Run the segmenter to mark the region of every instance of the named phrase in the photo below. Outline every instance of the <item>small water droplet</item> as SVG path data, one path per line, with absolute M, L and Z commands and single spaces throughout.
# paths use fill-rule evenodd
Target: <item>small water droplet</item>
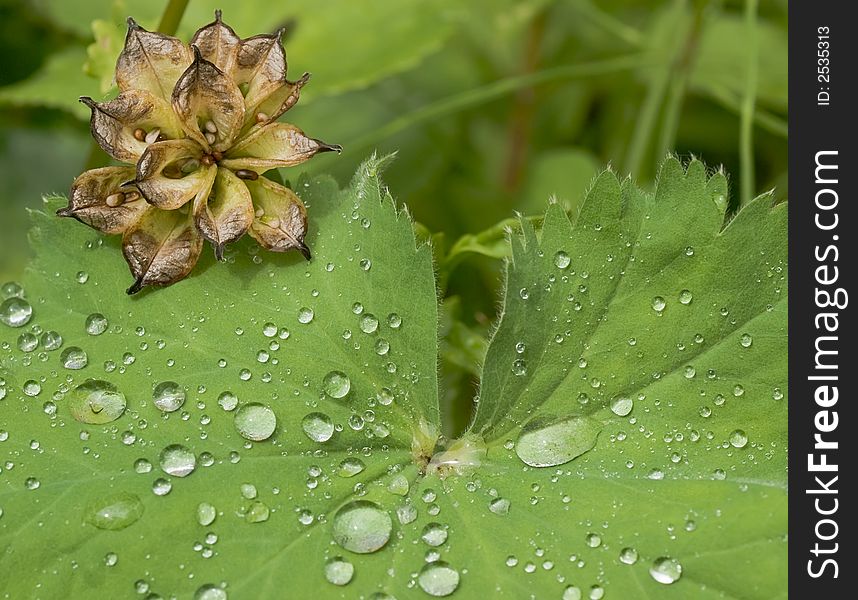
M 198 523 L 202 526 L 207 526 L 212 524 L 215 520 L 217 516 L 216 508 L 211 504 L 206 502 L 203 502 L 198 505 L 196 513 Z
M 527 364 L 525 360 L 521 358 L 517 358 L 519 359 L 514 360 L 512 366 L 512 372 L 517 376 L 523 376 L 527 374 Z
M 652 309 L 658 313 L 661 313 L 665 309 L 666 303 L 663 297 L 659 296 L 655 296 L 651 301 L 651 305 Z
M 185 477 L 191 474 L 196 468 L 196 458 L 193 452 L 186 447 L 178 444 L 171 444 L 164 448 L 161 453 L 159 459 L 160 468 L 167 474 L 178 477 Z
M 459 572 L 444 561 L 437 561 L 425 565 L 418 575 L 417 581 L 422 590 L 431 596 L 442 597 L 452 594 L 457 588 L 459 584 L 460 578 Z
M 49 351 L 54 351 L 60 348 L 63 343 L 63 338 L 57 331 L 49 330 L 44 332 L 41 336 L 40 342 L 44 350 Z
M 598 534 L 594 533 L 588 533 L 585 539 L 587 546 L 591 548 L 596 548 L 600 546 L 602 542 L 601 538 Z
M 332 531 L 334 541 L 344 549 L 360 554 L 372 553 L 382 548 L 389 540 L 392 530 L 392 521 L 389 515 L 374 503 L 363 500 L 350 502 L 339 509 L 334 517 Z
M 753 339 L 751 335 L 747 333 L 743 333 L 740 338 L 740 345 L 745 348 L 749 348 L 753 343 Z
M 349 562 L 342 557 L 337 556 L 330 559 L 325 563 L 324 572 L 326 580 L 332 584 L 342 586 L 346 585 L 352 580 L 354 573 L 354 568 L 353 564 Z
M 508 514 L 511 504 L 509 500 L 505 498 L 500 497 L 493 499 L 489 504 L 489 510 L 495 514 L 504 515 Z
M 352 457 L 341 460 L 337 472 L 338 476 L 349 478 L 361 473 L 365 468 L 365 464 L 360 459 Z
M 86 352 L 77 346 L 69 346 L 60 354 L 60 361 L 66 369 L 77 370 L 84 368 L 88 362 L 88 357 Z
M 3 301 L 0 305 L 0 320 L 7 326 L 16 328 L 24 326 L 30 321 L 33 311 L 32 307 L 28 301 L 18 296 L 12 296 Z
M 441 524 L 433 521 L 425 526 L 421 534 L 421 539 L 428 545 L 432 547 L 437 547 L 443 545 L 446 541 L 448 537 L 448 531 L 446 527 Z
M 682 566 L 678 560 L 668 557 L 660 557 L 655 560 L 649 570 L 650 574 L 655 581 L 664 584 L 671 584 L 680 579 L 682 572 Z
M 314 312 L 311 308 L 305 307 L 301 307 L 298 313 L 298 321 L 303 324 L 308 324 L 313 321 L 314 317 Z
M 741 429 L 737 429 L 730 433 L 729 437 L 729 441 L 732 446 L 736 448 L 743 448 L 747 444 L 748 440 L 747 434 Z
M 39 344 L 39 339 L 34 334 L 27 332 L 20 334 L 17 340 L 17 346 L 20 351 L 27 353 L 32 352 L 38 348 Z
M 262 441 L 268 439 L 274 432 L 276 428 L 277 422 L 276 416 L 272 409 L 260 403 L 250 403 L 243 406 L 235 413 L 234 422 L 235 427 L 241 436 L 252 441 Z
M 218 395 L 217 403 L 223 410 L 228 411 L 232 411 L 237 407 L 238 403 L 238 398 L 235 394 L 230 391 L 225 391 Z
M 333 436 L 334 430 L 334 424 L 328 415 L 318 412 L 314 412 L 306 415 L 302 420 L 302 428 L 305 434 L 312 440 L 316 442 L 326 442 Z
M 678 298 L 680 303 L 684 305 L 688 305 L 692 302 L 693 298 L 692 292 L 686 289 L 680 291 Z
M 619 555 L 619 560 L 624 564 L 631 565 L 636 563 L 638 559 L 638 553 L 636 549 L 629 547 L 627 547 L 622 549 Z
M 568 268 L 571 263 L 571 259 L 566 252 L 561 250 L 557 252 L 554 256 L 554 263 L 557 268 L 564 269 Z
M 323 388 L 325 393 L 329 396 L 336 399 L 340 399 L 346 396 L 349 392 L 351 383 L 349 377 L 344 373 L 340 371 L 331 371 L 323 377 Z
M 367 334 L 374 333 L 378 328 L 378 319 L 374 315 L 370 313 L 366 313 L 361 317 L 359 326 L 362 331 Z
M 103 334 L 107 330 L 109 323 L 107 318 L 102 313 L 92 313 L 85 319 L 85 330 L 89 335 L 96 336 Z
M 144 507 L 139 497 L 133 494 L 125 492 L 121 492 L 93 500 L 87 505 L 85 521 L 100 529 L 107 530 L 122 530 L 135 522 L 143 515 Z
M 164 496 L 170 493 L 172 486 L 171 482 L 164 478 L 158 478 L 153 482 L 152 489 L 153 493 L 158 496 Z
M 212 584 L 205 584 L 197 589 L 194 595 L 194 600 L 228 600 L 227 592 L 221 588 Z
M 547 467 L 560 465 L 570 461 L 593 448 L 601 428 L 601 423 L 593 418 L 576 416 L 563 420 L 553 421 L 549 418 L 541 418 L 533 419 L 523 427 L 515 446 L 515 452 L 526 465 L 537 467 Z
M 116 420 L 124 413 L 127 403 L 124 395 L 115 385 L 103 380 L 88 379 L 83 383 L 74 388 L 68 397 L 68 406 L 73 417 L 80 422 L 90 424 L 105 424 Z
M 186 399 L 186 393 L 180 385 L 171 381 L 166 381 L 159 384 L 154 388 L 152 396 L 153 402 L 161 411 L 168 412 L 173 412 L 179 409 L 184 403 Z
M 630 397 L 618 396 L 613 399 L 611 403 L 611 411 L 616 415 L 622 417 L 627 416 L 633 410 L 633 401 Z

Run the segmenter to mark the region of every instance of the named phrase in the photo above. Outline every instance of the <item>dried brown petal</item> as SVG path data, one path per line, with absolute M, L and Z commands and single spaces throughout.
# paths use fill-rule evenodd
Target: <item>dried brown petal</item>
M 246 86 L 245 101 L 249 111 L 256 107 L 272 93 L 286 83 L 286 76 L 287 66 L 285 53 L 280 41 L 280 32 L 272 35 L 260 35 L 242 40 L 237 57 L 234 78 L 237 84 Z
M 223 152 L 232 145 L 241 127 L 244 117 L 244 102 L 240 91 L 232 79 L 210 62 L 202 58 L 199 50 L 194 47 L 195 57 L 193 62 L 178 80 L 172 95 L 172 104 L 187 134 L 205 148 Z M 212 142 L 207 140 L 206 134 L 212 135 Z
M 267 96 L 260 99 L 258 104 L 252 105 L 246 100 L 245 127 L 251 126 L 255 123 L 264 124 L 275 120 L 297 103 L 302 88 L 310 80 L 310 74 L 306 73 L 297 81 L 293 82 L 284 80 L 279 86 L 271 90 Z
M 241 40 L 234 30 L 223 22 L 221 16 L 221 10 L 216 10 L 215 15 L 215 21 L 199 29 L 192 38 L 190 45 L 199 48 L 201 54 L 204 59 L 212 63 L 229 76 L 233 75 L 236 66 Z
M 215 183 L 209 196 L 197 196 L 194 206 L 196 226 L 202 235 L 214 245 L 218 260 L 222 260 L 224 246 L 237 240 L 247 232 L 254 218 L 254 212 L 250 194 L 243 181 L 227 169 L 218 168 Z
M 134 167 L 106 167 L 87 171 L 76 178 L 71 188 L 68 206 L 57 211 L 58 216 L 74 218 L 98 230 L 108 234 L 122 233 L 136 222 L 150 207 L 133 185 L 124 185 L 134 178 Z
M 307 229 L 307 219 L 306 210 L 302 202 L 290 189 L 262 177 L 257 180 L 244 182 L 250 192 L 255 210 L 255 216 L 249 232 L 266 250 L 281 252 L 297 249 L 309 260 L 310 252 L 304 241 Z
M 133 19 L 129 18 L 125 46 L 117 61 L 116 70 L 116 81 L 120 91 L 135 89 L 142 89 L 150 92 L 160 98 L 169 101 L 176 82 L 193 60 L 193 55 L 189 47 L 180 40 L 174 37 L 147 31 L 138 25 Z
M 207 196 L 214 180 L 217 167 L 203 163 L 203 152 L 199 145 L 188 139 L 180 139 L 154 143 L 147 148 L 137 165 L 135 183 L 147 201 L 151 204 L 163 210 L 177 209 L 198 195 Z
M 342 148 L 337 145 L 330 145 L 316 139 L 309 138 L 299 129 L 293 125 L 285 123 L 270 123 L 253 129 L 229 150 L 221 164 L 226 167 L 234 170 L 243 169 L 253 170 L 261 173 L 273 168 L 297 165 L 309 159 L 317 153 L 329 151 L 341 152 Z
M 145 137 L 155 133 L 155 137 L 176 138 L 183 135 L 181 127 L 169 103 L 145 90 L 129 90 L 121 93 L 113 100 L 101 104 L 86 96 L 80 100 L 92 110 L 90 127 L 93 137 L 108 154 L 117 160 L 135 164 L 148 145 Z
M 124 256 L 135 279 L 134 284 L 126 291 L 131 295 L 150 285 L 169 285 L 186 277 L 194 267 L 200 255 L 203 243 L 203 239 L 195 228 L 191 211 L 180 210 L 166 211 L 152 207 L 123 237 L 122 244 Z

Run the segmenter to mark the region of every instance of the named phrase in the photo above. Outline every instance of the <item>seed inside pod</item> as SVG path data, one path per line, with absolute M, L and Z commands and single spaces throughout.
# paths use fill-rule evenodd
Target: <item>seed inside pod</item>
M 141 142 L 145 140 L 146 136 L 146 132 L 143 128 L 138 128 L 134 130 L 133 135 L 136 140 L 141 141 Z
M 250 180 L 257 180 L 259 176 L 257 172 L 250 170 L 244 169 L 240 169 L 235 171 L 235 175 L 241 179 Z
M 159 137 L 161 132 L 160 128 L 155 128 L 146 134 L 144 139 L 146 143 L 151 144 L 157 141 Z
M 118 192 L 108 196 L 105 200 L 105 204 L 110 207 L 116 207 L 122 204 L 125 200 L 125 194 L 122 192 Z

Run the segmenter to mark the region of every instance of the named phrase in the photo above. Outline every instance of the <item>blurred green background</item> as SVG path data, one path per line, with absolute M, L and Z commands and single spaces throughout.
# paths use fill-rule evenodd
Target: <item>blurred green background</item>
M 409 208 L 424 235 L 433 235 L 444 298 L 442 369 L 450 395 L 471 384 L 485 345 L 485 334 L 495 314 L 505 243 L 502 221 L 515 213 L 538 216 L 552 194 L 573 211 L 595 174 L 607 165 L 650 189 L 657 165 L 668 151 L 700 157 L 713 168 L 723 165 L 731 177 L 733 210 L 755 193 L 775 187 L 780 200 L 787 195 L 787 0 L 710 1 L 700 0 L 367 0 L 190 0 L 178 33 L 185 39 L 222 7 L 225 21 L 244 37 L 283 26 L 291 79 L 311 70 L 313 78 L 288 118 L 313 136 L 345 146 L 342 156 L 322 155 L 298 169 L 331 173 L 345 185 L 358 164 L 372 151 L 399 153 L 384 177 L 395 197 Z M 93 151 L 88 132 L 88 110 L 77 102 L 77 96 L 112 97 L 112 67 L 123 42 L 126 16 L 133 15 L 144 27 L 155 29 L 168 0 L 0 0 L 0 281 L 19 277 L 26 262 L 26 207 L 38 207 L 42 194 L 66 191 L 77 173 L 104 158 Z M 284 179 L 298 173 L 284 170 Z

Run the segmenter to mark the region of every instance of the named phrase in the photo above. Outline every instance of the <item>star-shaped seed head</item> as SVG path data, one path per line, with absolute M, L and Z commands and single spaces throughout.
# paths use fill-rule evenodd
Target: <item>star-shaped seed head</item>
M 129 166 L 112 166 L 85 171 L 72 184 L 68 206 L 57 211 L 108 234 L 121 234 L 123 253 L 135 280 L 127 292 L 132 295 L 148 285 L 171 285 L 187 276 L 199 259 L 205 239 L 213 245 L 217 258 L 222 260 L 224 247 L 248 233 L 266 250 L 281 252 L 298 249 L 308 260 L 311 253 L 304 242 L 307 226 L 306 208 L 291 190 L 261 175 L 272 169 L 300 164 L 320 152 L 341 151 L 341 147 L 306 136 L 299 128 L 276 120 L 298 101 L 300 90 L 308 81 L 309 73 L 292 82 L 286 78 L 286 59 L 279 32 L 242 39 L 222 21 L 219 10 L 214 21 L 196 32 L 189 45 L 174 37 L 145 30 L 129 17 L 125 46 L 118 59 L 115 78 L 120 93 L 111 101 L 97 102 L 85 96 L 80 100 L 92 109 L 91 132 L 96 141 L 112 158 Z

